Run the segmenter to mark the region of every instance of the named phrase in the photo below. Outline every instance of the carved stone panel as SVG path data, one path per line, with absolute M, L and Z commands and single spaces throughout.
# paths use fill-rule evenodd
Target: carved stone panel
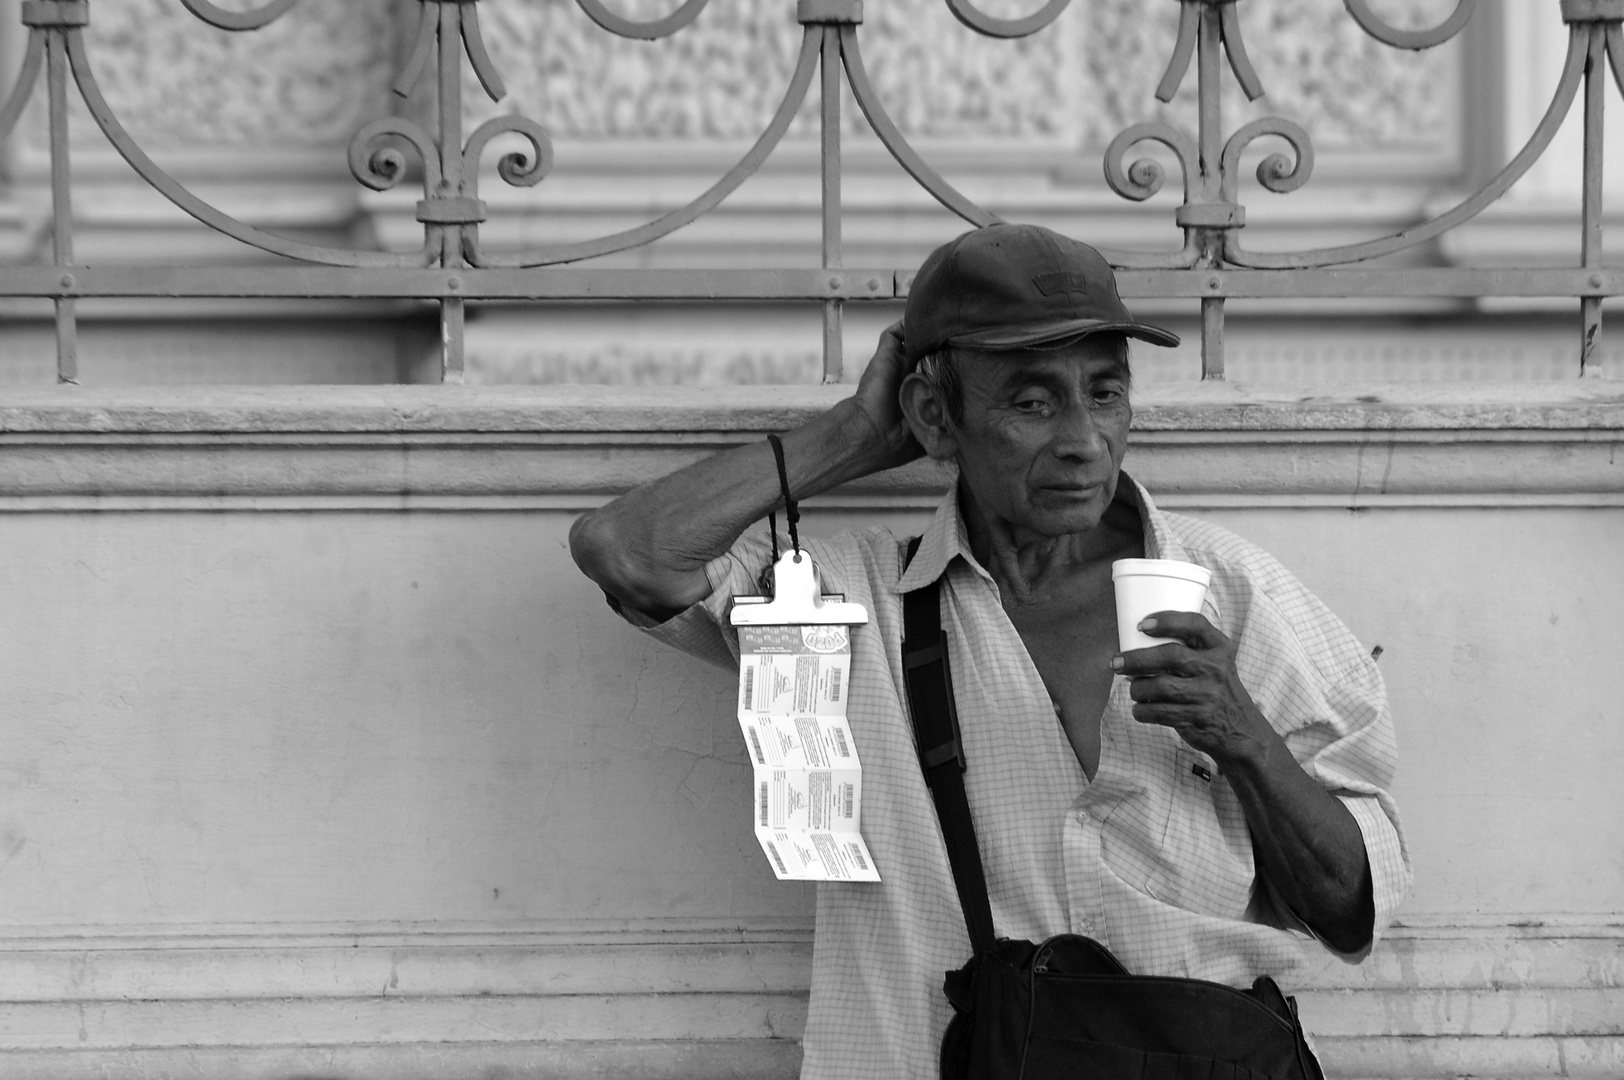
M 1016 42 L 983 38 L 955 21 L 941 0 L 889 0 L 868 4 L 859 39 L 875 88 L 894 121 L 910 137 L 1020 140 L 1099 148 L 1127 124 L 1158 117 L 1194 129 L 1194 70 L 1171 106 L 1160 105 L 1153 93 L 1173 50 L 1179 5 L 1138 0 L 1093 0 L 1072 5 L 1049 29 Z M 788 81 L 802 33 L 791 3 L 714 3 L 689 27 L 657 43 L 619 39 L 600 30 L 570 0 L 480 5 L 490 49 L 511 95 L 500 107 L 481 102 L 473 82 L 468 83 L 476 117 L 511 109 L 533 116 L 557 137 L 642 140 L 750 138 L 764 129 Z M 1421 55 L 1394 50 L 1366 36 L 1336 0 L 1252 0 L 1239 6 L 1245 44 L 1270 95 L 1248 107 L 1230 78 L 1225 112 L 1235 126 L 1256 115 L 1279 114 L 1304 124 L 1321 147 L 1435 148 L 1450 135 L 1457 116 L 1458 43 Z M 1433 24 L 1453 5 L 1434 0 L 1387 0 L 1380 13 L 1400 25 Z M 618 12 L 647 19 L 673 10 L 673 0 L 611 0 Z M 1035 0 L 981 0 L 989 13 L 1012 16 L 1035 9 Z M 816 83 L 791 137 L 816 134 Z M 860 114 L 848 106 L 844 120 L 851 131 L 864 127 Z
M 173 0 L 99 0 L 87 40 L 96 76 L 116 112 L 144 144 L 176 146 L 323 145 L 343 143 L 363 123 L 391 110 L 388 88 L 402 35 L 423 9 L 401 0 L 306 0 L 286 17 L 259 31 L 231 35 L 204 24 Z M 1194 70 L 1173 105 L 1163 106 L 1152 96 L 1175 41 L 1178 4 L 1099 0 L 1073 4 L 1051 27 L 1027 39 L 984 39 L 955 21 L 941 0 L 870 2 L 858 36 L 876 91 L 894 121 L 908 137 L 1053 143 L 1059 148 L 1100 147 L 1127 124 L 1158 117 L 1193 128 Z M 511 93 L 501 104 L 489 103 L 470 74 L 466 97 L 470 119 L 510 110 L 536 118 L 556 137 L 610 140 L 737 140 L 757 136 L 779 104 L 803 35 L 792 4 L 714 0 L 693 25 L 661 41 L 619 39 L 593 24 L 572 0 L 491 0 L 478 6 L 490 52 Z M 1270 95 L 1248 107 L 1231 82 L 1225 112 L 1232 124 L 1272 112 L 1302 122 L 1320 147 L 1434 148 L 1450 137 L 1457 113 L 1458 43 L 1422 55 L 1393 50 L 1365 36 L 1336 0 L 1251 0 L 1238 6 L 1246 46 Z M 1435 22 L 1452 5 L 1441 0 L 1387 0 L 1381 13 L 1404 26 Z M 675 0 L 608 0 L 624 15 L 648 18 L 672 11 Z M 815 137 L 817 88 L 815 82 L 790 137 Z M 23 132 L 31 147 L 45 145 L 42 93 Z M 980 0 L 989 13 L 1009 15 L 1033 10 L 1036 0 Z M 844 124 L 854 132 L 867 126 L 848 99 Z M 76 140 L 99 140 L 87 118 L 76 126 Z
M 305 0 L 284 17 L 259 31 L 227 33 L 198 20 L 176 0 L 97 0 L 85 38 L 92 70 L 114 113 L 144 147 L 206 148 L 343 145 L 359 126 L 389 110 L 387 89 L 394 61 L 396 0 Z M 44 82 L 40 82 L 19 134 L 28 148 L 41 151 L 48 145 Z M 81 105 L 72 114 L 72 134 L 76 145 L 105 145 L 105 140 Z M 241 0 L 224 0 L 221 5 L 239 11 L 253 6 Z M 70 101 L 78 102 L 77 90 L 70 87 Z
M 1454 141 L 1459 121 L 1460 40 L 1420 54 L 1394 49 L 1366 35 L 1337 0 L 1249 0 L 1236 6 L 1245 46 L 1267 95 L 1249 104 L 1225 66 L 1225 133 L 1258 116 L 1278 115 L 1302 124 L 1319 149 L 1387 149 L 1434 150 Z M 1153 96 L 1171 55 L 1178 19 L 1178 4 L 1133 0 L 1097 0 L 1082 8 L 1088 23 L 1085 64 L 1091 108 L 1083 108 L 1082 144 L 1101 147 L 1126 125 L 1154 118 L 1194 132 L 1196 127 L 1196 76 L 1194 60 L 1173 103 L 1164 105 Z M 1411 28 L 1437 24 L 1454 8 L 1453 0 L 1388 0 L 1376 7 L 1393 24 Z

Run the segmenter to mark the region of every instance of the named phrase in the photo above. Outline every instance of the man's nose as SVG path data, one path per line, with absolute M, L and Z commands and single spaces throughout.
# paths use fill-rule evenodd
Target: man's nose
M 1083 461 L 1093 461 L 1107 455 L 1109 450 L 1092 410 L 1085 405 L 1079 404 L 1066 409 L 1061 414 L 1061 423 L 1052 446 L 1056 456 Z

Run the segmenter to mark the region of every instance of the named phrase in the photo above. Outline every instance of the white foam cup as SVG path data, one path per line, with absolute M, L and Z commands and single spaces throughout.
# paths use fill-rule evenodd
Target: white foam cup
M 1122 651 L 1156 647 L 1178 639 L 1152 637 L 1137 630 L 1138 623 L 1151 614 L 1162 611 L 1200 612 L 1212 572 L 1201 566 L 1176 560 L 1122 559 L 1112 563 L 1120 647 Z

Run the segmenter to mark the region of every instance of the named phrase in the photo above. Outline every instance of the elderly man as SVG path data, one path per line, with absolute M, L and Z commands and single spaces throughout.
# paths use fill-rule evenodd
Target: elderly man
M 887 330 L 853 397 L 781 438 L 788 485 L 797 500 L 924 455 L 957 466 L 957 479 L 909 561 L 908 545 L 881 527 L 806 543 L 827 589 L 867 606 L 874 620 L 854 634 L 849 718 L 864 765 L 863 830 L 884 883 L 819 885 L 805 1078 L 931 1077 L 951 1010 L 941 990 L 943 971 L 963 965 L 971 950 L 947 854 L 914 744 L 899 652 L 903 594 L 937 583 L 968 770 L 964 777 L 998 936 L 1036 941 L 1071 932 L 1105 943 L 1134 975 L 1176 975 L 1246 987 L 1256 975 L 1289 973 L 1309 934 L 1344 959 L 1362 959 L 1408 888 L 1409 867 L 1388 788 L 1396 751 L 1382 683 L 1370 658 L 1334 616 L 1268 554 L 1215 526 L 1158 510 L 1145 490 L 1120 471 L 1132 417 L 1128 339 L 1175 345 L 1174 335 L 1135 320 L 1120 302 L 1111 268 L 1094 249 L 1033 225 L 997 225 L 968 232 L 933 253 L 916 277 L 902 323 Z M 727 617 L 733 596 L 753 593 L 770 558 L 767 537 L 745 532 L 782 501 L 773 450 L 763 442 L 730 450 L 627 494 L 579 520 L 571 536 L 574 558 L 629 620 L 688 652 L 734 667 L 738 648 Z M 1167 644 L 1119 654 L 1111 562 L 1144 557 L 1194 561 L 1213 573 L 1203 613 L 1158 612 L 1140 627 Z

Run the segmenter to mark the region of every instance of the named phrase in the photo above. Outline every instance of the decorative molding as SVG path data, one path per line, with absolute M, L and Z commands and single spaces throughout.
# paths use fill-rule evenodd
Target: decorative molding
M 583 508 L 719 449 L 794 426 L 849 394 L 845 387 L 739 388 L 327 388 L 17 391 L 0 409 L 0 510 L 60 509 L 115 498 L 127 509 L 162 508 L 168 500 L 218 500 L 216 508 L 407 507 L 413 499 L 443 508 L 512 509 L 504 500 L 559 509 Z M 1614 384 L 1577 383 L 1543 386 L 1374 386 L 1339 393 L 1273 391 L 1264 395 L 1221 384 L 1149 386 L 1138 394 L 1136 428 L 1127 466 L 1170 505 L 1464 506 L 1619 505 L 1624 499 L 1624 392 Z M 951 476 L 938 465 L 921 462 L 852 484 L 818 501 L 825 506 L 925 505 L 938 496 Z

